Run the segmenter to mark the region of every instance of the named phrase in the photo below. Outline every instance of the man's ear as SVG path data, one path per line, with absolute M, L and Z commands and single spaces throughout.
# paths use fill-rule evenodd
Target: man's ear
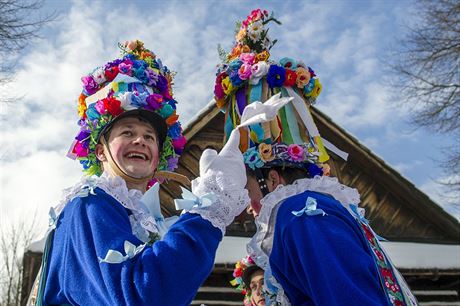
M 104 152 L 104 146 L 100 143 L 96 145 L 95 153 L 98 160 L 102 162 L 105 161 L 107 161 L 107 159 Z
M 282 179 L 277 170 L 271 169 L 268 174 L 268 184 L 267 184 L 270 190 L 270 192 L 274 190 L 277 186 L 283 183 Z

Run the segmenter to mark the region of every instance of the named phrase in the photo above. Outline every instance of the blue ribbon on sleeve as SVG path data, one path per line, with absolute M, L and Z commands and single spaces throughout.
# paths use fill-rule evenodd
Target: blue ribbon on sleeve
M 315 198 L 309 197 L 308 197 L 306 201 L 306 204 L 304 208 L 298 211 L 292 211 L 292 214 L 297 217 L 299 217 L 306 213 L 307 216 L 311 216 L 320 215 L 325 216 L 326 214 L 322 209 L 318 209 L 317 206 L 317 202 Z
M 185 188 L 181 187 L 182 193 L 182 199 L 174 199 L 175 205 L 177 210 L 181 210 L 188 211 L 194 208 L 203 208 L 211 206 L 217 199 L 217 196 L 213 193 L 207 193 L 200 197 L 197 196 Z

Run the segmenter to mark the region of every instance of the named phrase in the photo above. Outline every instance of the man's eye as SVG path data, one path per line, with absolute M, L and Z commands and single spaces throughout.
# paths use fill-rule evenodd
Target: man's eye
M 155 141 L 155 137 L 152 135 L 145 135 L 144 137 L 146 138 L 144 139 L 151 140 Z
M 120 134 L 127 136 L 131 136 L 132 134 L 132 132 L 127 130 L 125 131 L 124 131 Z

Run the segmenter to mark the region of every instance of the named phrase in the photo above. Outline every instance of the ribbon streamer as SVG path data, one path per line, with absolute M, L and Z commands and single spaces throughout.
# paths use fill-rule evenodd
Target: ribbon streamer
M 200 197 L 197 196 L 185 188 L 181 187 L 183 199 L 174 199 L 175 205 L 177 210 L 181 210 L 188 211 L 194 208 L 203 208 L 211 206 L 217 199 L 217 196 L 213 193 L 207 193 Z
M 292 211 L 292 214 L 297 217 L 299 217 L 306 213 L 307 216 L 311 216 L 320 215 L 325 216 L 326 214 L 322 209 L 318 209 L 317 206 L 317 202 L 315 198 L 309 197 L 308 197 L 306 201 L 306 204 L 304 208 L 298 211 Z

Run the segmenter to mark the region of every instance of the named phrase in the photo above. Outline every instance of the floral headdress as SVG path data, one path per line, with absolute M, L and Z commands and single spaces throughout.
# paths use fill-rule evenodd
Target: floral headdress
M 244 300 L 244 305 L 251 305 L 251 291 L 247 283 L 248 281 L 244 279 L 251 276 L 247 274 L 251 274 L 258 269 L 261 269 L 255 263 L 251 256 L 248 255 L 237 262 L 236 262 L 233 274 L 234 279 L 229 283 L 233 286 L 239 291 L 240 291 L 245 295 Z
M 222 62 L 217 69 L 214 94 L 217 106 L 225 112 L 225 135 L 227 139 L 234 127 L 238 125 L 244 109 L 248 104 L 257 101 L 264 102 L 274 95 L 281 92 L 283 97 L 293 97 L 292 102 L 281 108 L 275 120 L 265 123 L 251 125 L 247 131 L 242 130 L 240 148 L 244 154 L 246 164 L 253 169 L 275 166 L 283 166 L 298 167 L 307 169 L 311 176 L 322 175 L 321 167 L 329 158 L 308 107 L 314 103 L 321 92 L 322 86 L 313 69 L 301 61 L 286 57 L 278 61 L 271 60 L 269 51 L 277 41 L 269 39 L 267 26 L 270 22 L 281 23 L 265 10 L 256 9 L 244 21 L 237 23 L 236 40 L 233 49 L 227 54 L 219 45 L 219 52 Z
M 82 78 L 83 90 L 78 100 L 78 113 L 80 118 L 78 122 L 80 129 L 69 151 L 68 157 L 79 160 L 87 175 L 101 175 L 101 165 L 95 154 L 95 149 L 102 133 L 112 121 L 124 113 L 133 110 L 154 112 L 159 119 L 164 120 L 166 127 L 160 159 L 157 170 L 173 171 L 177 167 L 178 159 L 183 150 L 186 141 L 182 133 L 182 128 L 176 113 L 176 101 L 172 98 L 173 73 L 160 61 L 152 51 L 145 48 L 143 42 L 136 40 L 119 45 L 122 57 L 114 60 L 95 70 Z

